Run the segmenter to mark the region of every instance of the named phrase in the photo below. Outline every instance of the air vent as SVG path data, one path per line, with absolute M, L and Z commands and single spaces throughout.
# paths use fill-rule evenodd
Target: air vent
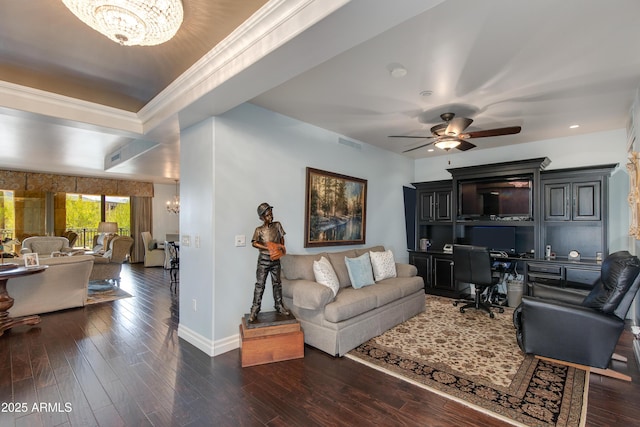
M 135 158 L 158 146 L 159 144 L 153 141 L 139 140 L 135 140 L 119 148 L 105 157 L 104 168 L 105 171 L 110 169 L 122 163 Z
M 358 143 L 354 141 L 349 140 L 339 137 L 338 139 L 338 143 L 343 145 L 348 146 L 355 149 L 360 150 L 362 149 L 362 144 Z

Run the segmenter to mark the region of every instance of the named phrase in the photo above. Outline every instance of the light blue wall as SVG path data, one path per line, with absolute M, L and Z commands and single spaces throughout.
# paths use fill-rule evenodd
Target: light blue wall
M 215 119 L 210 118 L 182 132 L 180 164 L 181 174 L 181 201 L 180 224 L 181 237 L 180 296 L 180 328 L 187 328 L 186 333 L 192 335 L 190 341 L 203 337 L 206 341 L 198 348 L 207 347 L 213 335 L 213 318 L 215 299 L 213 284 L 214 272 L 216 268 L 214 232 L 213 228 L 215 191 L 214 182 L 214 146 L 213 142 Z M 179 335 L 184 336 L 185 331 L 179 329 Z M 196 248 L 196 237 L 199 238 L 200 244 Z M 196 300 L 196 310 L 193 309 L 193 300 Z M 189 239 L 189 245 L 186 245 L 185 239 Z
M 612 251 L 629 245 L 626 201 L 628 182 L 624 168 L 626 154 L 624 130 L 520 145 L 512 149 L 484 150 L 415 161 L 357 141 L 357 148 L 338 143 L 340 135 L 249 104 L 244 104 L 218 117 L 208 119 L 184 131 L 181 137 L 181 211 L 180 228 L 183 238 L 188 235 L 192 245 L 181 248 L 180 336 L 212 355 L 238 347 L 238 325 L 250 306 L 254 287 L 257 252 L 249 243 L 254 230 L 260 223 L 255 207 L 265 201 L 273 205 L 275 220 L 280 221 L 286 232 L 286 245 L 289 253 L 308 253 L 321 251 L 327 248 L 307 249 L 303 248 L 305 181 L 306 167 L 312 167 L 368 180 L 367 227 L 367 246 L 382 244 L 393 250 L 399 261 L 407 262 L 402 187 L 412 182 L 450 178 L 447 168 L 548 156 L 553 161 L 548 169 L 620 162 L 621 166 L 613 175 L 611 196 L 613 205 L 624 209 L 612 209 Z M 269 287 L 263 301 L 263 311 L 271 310 L 273 305 L 272 293 Z M 235 235 L 245 235 L 246 247 L 235 247 Z M 200 248 L 195 247 L 196 236 L 200 237 Z M 193 299 L 197 300 L 197 311 L 193 310 Z
M 338 143 L 339 135 L 250 104 L 244 104 L 214 119 L 209 119 L 185 131 L 181 138 L 181 184 L 182 198 L 180 230 L 183 235 L 191 235 L 192 245 L 195 233 L 211 233 L 212 247 L 188 248 L 180 254 L 186 263 L 181 266 L 181 327 L 202 335 L 216 346 L 228 345 L 237 335 L 241 317 L 249 311 L 254 290 L 257 250 L 249 244 L 255 228 L 261 224 L 256 212 L 257 205 L 265 201 L 273 205 L 275 220 L 281 222 L 286 232 L 286 246 L 289 253 L 319 252 L 327 248 L 307 249 L 303 247 L 306 166 L 368 180 L 366 247 L 381 244 L 393 250 L 398 260 L 407 262 L 402 187 L 413 181 L 413 160 L 366 144 L 358 143 L 356 148 Z M 263 301 L 263 311 L 273 310 L 273 296 L 269 285 Z M 247 244 L 244 248 L 235 246 L 235 235 L 245 235 Z M 194 313 L 191 306 L 193 297 L 198 299 L 198 311 Z M 204 305 L 201 299 L 212 303 L 212 308 Z M 205 164 L 213 159 L 213 166 Z M 186 260 L 193 255 L 197 260 Z

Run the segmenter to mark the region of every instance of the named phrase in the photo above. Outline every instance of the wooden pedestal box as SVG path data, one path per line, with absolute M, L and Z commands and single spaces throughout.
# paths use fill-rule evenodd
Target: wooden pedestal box
M 242 319 L 240 326 L 240 342 L 241 366 L 245 367 L 300 358 L 304 358 L 304 336 L 298 321 L 279 324 L 278 322 L 265 326 L 258 325 L 258 326 L 247 327 L 246 317 Z

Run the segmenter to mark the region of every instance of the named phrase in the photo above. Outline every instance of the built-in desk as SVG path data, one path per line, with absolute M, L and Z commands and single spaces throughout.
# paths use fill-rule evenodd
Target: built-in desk
M 553 260 L 541 259 L 539 260 L 528 260 L 525 264 L 525 282 L 527 285 L 527 294 L 540 297 L 554 297 L 558 295 L 554 292 L 559 289 L 575 295 L 575 301 L 578 302 L 588 294 L 600 276 L 601 263 L 594 260 L 574 261 L 570 261 L 566 259 L 559 259 Z

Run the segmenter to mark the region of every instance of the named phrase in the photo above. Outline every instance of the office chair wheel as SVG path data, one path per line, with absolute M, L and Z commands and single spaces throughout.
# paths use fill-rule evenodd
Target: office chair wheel
M 502 307 L 498 307 L 499 314 L 500 313 L 504 313 L 504 308 Z
M 453 304 L 454 307 L 458 305 L 458 301 L 454 301 Z
M 489 317 L 493 319 L 495 316 L 493 312 L 490 312 L 489 315 Z
M 464 313 L 465 311 L 466 310 L 462 307 L 459 308 L 461 309 L 459 309 L 461 313 Z

